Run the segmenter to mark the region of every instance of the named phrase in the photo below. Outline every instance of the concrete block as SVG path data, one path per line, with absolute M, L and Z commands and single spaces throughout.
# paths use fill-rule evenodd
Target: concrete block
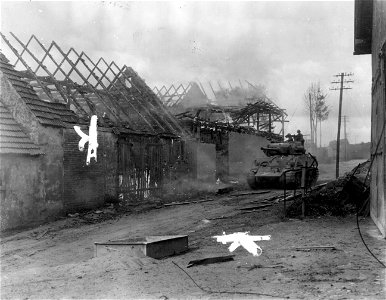
M 174 236 L 152 236 L 136 239 L 125 239 L 113 241 L 101 242 L 95 242 L 94 255 L 96 258 L 110 253 L 122 253 L 122 255 L 139 256 L 143 256 L 143 255 L 157 259 L 181 253 L 188 250 L 188 235 L 176 235 Z

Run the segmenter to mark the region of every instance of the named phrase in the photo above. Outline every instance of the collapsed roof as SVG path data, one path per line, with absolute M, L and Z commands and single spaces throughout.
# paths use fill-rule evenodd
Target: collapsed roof
M 165 86 L 153 88 L 160 100 L 173 111 L 177 118 L 185 121 L 190 120 L 218 128 L 226 128 L 229 130 L 234 130 L 251 133 L 258 133 L 262 134 L 264 132 L 273 133 L 274 126 L 273 122 L 281 122 L 282 128 L 287 114 L 265 95 L 260 86 L 260 88 L 247 81 L 247 89 L 242 85 L 240 80 L 240 87 L 234 86 L 229 82 L 230 89 L 224 89 L 219 82 L 219 90 L 215 90 L 209 81 L 210 90 L 214 93 L 212 95 L 215 99 L 209 99 L 208 92 L 202 83 L 191 82 L 187 85 L 172 85 L 168 88 Z
M 191 82 L 186 85 L 182 84 L 176 86 L 175 88 L 174 84 L 167 88 L 164 84 L 161 88 L 155 87 L 154 86 L 153 90 L 164 105 L 170 108 L 174 108 L 181 104 L 185 107 L 191 107 L 203 105 L 210 103 L 209 99 L 207 95 L 203 89 L 203 86 L 199 87 L 196 82 Z
M 0 52 L 0 69 L 1 71 L 12 85 L 20 96 L 38 119 L 41 124 L 56 127 L 62 127 L 64 126 L 63 122 L 72 123 L 76 123 L 78 119 L 74 112 L 67 108 L 65 104 L 57 102 L 52 102 L 42 101 L 38 96 L 36 92 L 28 82 L 23 79 L 24 76 L 22 72 L 16 71 L 5 56 Z
M 32 88 L 38 97 L 33 96 L 25 90 L 19 90 L 18 92 L 36 106 L 35 112 L 40 119 L 49 122 L 53 110 L 59 113 L 59 119 L 63 120 L 64 116 L 60 114 L 60 108 L 63 104 L 73 111 L 80 120 L 84 119 L 88 120 L 93 115 L 97 115 L 99 123 L 105 126 L 116 127 L 132 132 L 145 134 L 182 136 L 187 133 L 178 123 L 174 116 L 164 107 L 157 97 L 144 81 L 132 68 L 125 65 L 120 67 L 113 61 L 108 63 L 103 57 L 95 62 L 83 51 L 79 53 L 72 47 L 67 51 L 62 50 L 57 43 L 53 41 L 47 46 L 33 35 L 24 44 L 16 35 L 10 33 L 14 41 L 8 40 L 4 34 L 0 33 L 7 51 L 7 55 L 14 56 L 13 66 L 2 58 L 2 71 L 8 78 L 13 80 L 21 89 Z

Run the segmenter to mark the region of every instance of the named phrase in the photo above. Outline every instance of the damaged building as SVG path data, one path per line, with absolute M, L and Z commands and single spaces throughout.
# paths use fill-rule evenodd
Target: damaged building
M 181 125 L 203 144 L 214 145 L 211 156 L 215 157 L 216 165 L 216 177 L 222 181 L 235 180 L 245 180 L 245 174 L 251 167 L 254 160 L 260 160 L 266 157 L 261 148 L 271 141 L 282 141 L 284 137 L 284 124 L 287 114 L 270 99 L 265 94 L 260 88 L 246 81 L 246 86 L 242 85 L 240 80 L 239 86 L 234 86 L 229 82 L 229 89 L 223 88 L 219 82 L 217 91 L 209 81 L 207 87 L 200 82 L 191 82 L 187 85 L 177 85 L 154 87 L 153 90 L 168 109 L 178 118 Z
M 372 218 L 384 237 L 386 237 L 386 154 L 386 139 L 385 135 L 386 119 L 386 2 L 379 0 L 355 0 L 354 55 L 372 54 L 372 88 L 371 93 L 372 97 L 371 110 L 371 178 L 370 189 L 371 195 L 370 210 L 370 214 Z
M 25 43 L 12 33 L 9 38 L 2 34 L 3 48 L 0 59 L 1 92 L 0 111 L 1 207 L 1 229 L 3 230 L 39 224 L 66 213 L 97 207 L 107 202 L 120 202 L 129 205 L 139 205 L 151 200 L 151 196 L 160 194 L 164 185 L 184 177 L 194 178 L 198 166 L 194 162 L 195 142 L 189 138 L 190 134 L 181 126 L 176 118 L 166 109 L 140 76 L 129 66 L 120 67 L 114 62 L 107 62 L 103 57 L 95 62 L 84 52 L 78 52 L 73 48 L 65 51 L 54 42 L 45 45 L 34 35 Z M 87 135 L 92 115 L 97 117 L 97 141 L 98 145 L 96 159 L 86 164 L 87 151 L 80 151 L 78 145 L 81 138 L 73 127 L 78 126 Z

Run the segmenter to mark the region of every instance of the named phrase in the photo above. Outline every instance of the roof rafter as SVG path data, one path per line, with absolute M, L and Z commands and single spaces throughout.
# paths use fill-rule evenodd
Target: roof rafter
M 53 102 L 64 102 L 70 108 L 82 115 L 96 114 L 105 116 L 105 110 L 117 125 L 126 124 L 136 130 L 157 134 L 164 134 L 171 133 L 175 135 L 188 134 L 178 123 L 173 115 L 162 105 L 157 96 L 167 88 L 151 90 L 133 69 L 126 66 L 120 67 L 113 61 L 109 64 L 101 57 L 95 63 L 84 51 L 78 53 L 73 47 L 64 52 L 54 40 L 47 46 L 38 40 L 36 36 L 32 35 L 25 44 L 12 33 L 10 34 L 17 42 L 21 49 L 20 53 L 2 33 L 1 36 L 16 58 L 15 65 L 21 62 L 26 69 L 23 73 L 23 80 L 29 81 L 31 85 L 39 95 L 44 94 L 43 100 Z M 178 92 L 185 86 L 180 86 L 173 89 Z M 43 55 L 36 56 L 36 50 Z M 29 64 L 33 61 L 33 67 Z

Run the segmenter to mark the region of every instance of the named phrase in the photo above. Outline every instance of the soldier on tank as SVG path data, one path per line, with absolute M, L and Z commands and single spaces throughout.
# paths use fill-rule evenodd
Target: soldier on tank
M 286 142 L 293 142 L 294 140 L 291 134 L 289 132 L 285 137 L 287 138 Z
M 304 141 L 305 143 L 303 136 L 304 135 L 302 135 L 300 130 L 297 130 L 297 134 L 295 136 L 295 141 L 297 142 L 301 142 L 302 146 L 304 146 Z

